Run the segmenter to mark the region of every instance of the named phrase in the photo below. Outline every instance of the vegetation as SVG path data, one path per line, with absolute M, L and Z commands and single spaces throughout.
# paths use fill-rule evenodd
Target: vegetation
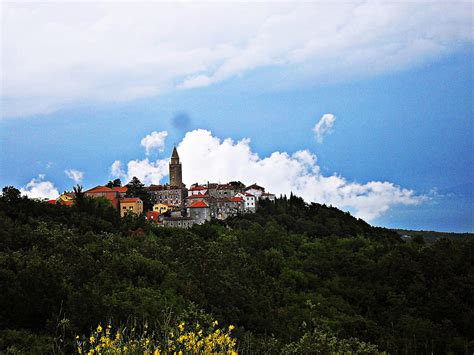
M 374 227 L 332 207 L 316 204 L 307 205 L 298 196 L 282 197 L 273 203 L 264 201 L 257 213 L 236 217 L 224 222 L 213 222 L 186 230 L 154 227 L 141 217 L 130 216 L 122 220 L 107 201 L 84 197 L 72 208 L 22 198 L 15 188 L 4 188 L 0 204 L 0 353 L 75 353 L 78 343 L 97 332 L 96 324 L 112 324 L 127 337 L 124 343 L 143 340 L 143 325 L 147 323 L 150 344 L 165 352 L 165 335 L 184 322 L 187 331 L 196 334 L 198 323 L 207 330 L 200 339 L 213 334 L 218 328 L 211 329 L 215 319 L 227 333 L 230 325 L 236 325 L 229 338 L 237 340 L 232 350 L 242 353 L 324 353 L 339 352 L 472 353 L 474 349 L 474 241 L 470 239 L 458 241 L 441 239 L 429 245 L 415 240 L 404 243 L 394 231 Z
M 440 239 L 447 239 L 461 241 L 467 241 L 474 238 L 474 233 L 453 233 L 447 232 L 425 231 L 419 231 L 411 230 L 395 229 L 394 231 L 398 233 L 401 237 L 417 238 L 418 240 L 422 240 L 427 243 L 432 243 Z

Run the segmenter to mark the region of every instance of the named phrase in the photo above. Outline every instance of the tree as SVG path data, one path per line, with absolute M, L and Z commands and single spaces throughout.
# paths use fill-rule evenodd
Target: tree
M 110 181 L 105 185 L 110 188 L 117 187 L 121 187 L 122 185 L 122 183 L 120 179 L 118 178 L 112 181 Z
M 21 195 L 21 193 L 19 190 L 12 186 L 7 186 L 2 189 L 2 197 L 8 202 L 12 202 L 12 201 L 20 199 Z
M 144 185 L 137 177 L 133 177 L 132 180 L 125 186 L 128 188 L 126 193 L 126 197 L 137 197 L 141 199 L 143 201 L 144 211 L 151 210 L 153 206 L 153 201 L 152 203 L 151 197 L 147 190 L 146 190 Z
M 81 206 L 83 204 L 85 196 L 85 193 L 83 192 L 83 188 L 81 185 L 77 184 L 77 185 L 73 187 L 73 189 L 75 197 L 75 203 L 77 206 Z

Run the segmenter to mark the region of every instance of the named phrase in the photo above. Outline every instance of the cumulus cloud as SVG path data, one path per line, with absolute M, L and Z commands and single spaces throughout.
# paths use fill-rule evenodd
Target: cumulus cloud
M 160 160 L 153 162 L 148 159 L 141 160 L 132 160 L 127 163 L 126 171 L 123 170 L 121 161 L 115 161 L 111 167 L 111 176 L 122 179 L 128 182 L 134 177 L 136 177 L 143 183 L 147 185 L 152 184 L 159 184 L 161 179 L 168 174 L 168 161 L 164 160 Z
M 336 118 L 333 114 L 327 113 L 326 112 L 316 124 L 313 129 L 317 142 L 322 143 L 323 143 L 324 136 L 332 132 L 332 128 L 336 119 Z
M 141 146 L 145 147 L 146 151 L 146 155 L 150 154 L 152 150 L 156 149 L 162 152 L 164 149 L 166 138 L 168 136 L 168 132 L 167 131 L 163 131 L 157 132 L 155 131 L 150 134 L 144 137 L 141 141 Z
M 323 82 L 327 80 L 342 80 L 356 76 L 374 75 L 417 65 L 454 51 L 473 42 L 471 3 L 462 1 L 440 2 L 298 2 L 220 3 L 106 2 L 85 1 L 77 2 L 6 2 L 3 7 L 2 24 L 2 116 L 9 117 L 47 113 L 84 101 L 120 101 L 153 96 L 174 90 L 207 86 L 260 69 L 271 68 L 276 75 L 275 83 Z
M 71 179 L 77 184 L 81 183 L 84 177 L 84 172 L 79 171 L 74 169 L 68 169 L 64 171 L 67 176 Z
M 195 182 L 226 182 L 238 179 L 248 185 L 256 182 L 277 195 L 293 193 L 302 197 L 307 201 L 330 204 L 351 212 L 356 216 L 369 221 L 375 220 L 396 205 L 415 205 L 423 202 L 427 197 L 417 195 L 413 190 L 403 188 L 391 182 L 381 181 L 371 181 L 363 184 L 349 181 L 343 177 L 336 175 L 326 176 L 322 174 L 315 155 L 307 150 L 301 150 L 291 154 L 284 152 L 274 152 L 270 155 L 262 158 L 251 150 L 249 138 L 235 141 L 229 138 L 222 140 L 212 135 L 210 131 L 199 129 L 187 133 L 177 147 L 183 167 L 183 181 L 189 185 Z M 159 160 L 152 162 L 146 159 L 141 161 L 133 160 L 128 163 L 126 172 L 122 171 L 120 162 L 115 161 L 111 169 L 128 178 L 136 176 L 146 183 L 159 183 L 161 179 L 168 175 L 168 159 Z
M 39 175 L 38 178 L 34 178 L 29 181 L 26 186 L 20 189 L 21 194 L 29 197 L 29 198 L 52 199 L 56 198 L 60 195 L 58 190 L 51 181 L 45 181 L 45 175 Z

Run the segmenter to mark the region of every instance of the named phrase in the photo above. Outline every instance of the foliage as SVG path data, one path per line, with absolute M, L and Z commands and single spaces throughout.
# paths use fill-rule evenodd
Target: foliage
M 216 319 L 222 324 L 235 324 L 236 351 L 244 353 L 320 352 L 349 350 L 354 352 L 461 353 L 474 352 L 474 241 L 470 239 L 459 241 L 441 239 L 431 244 L 403 242 L 396 233 L 370 225 L 332 207 L 307 203 L 295 196 L 280 198 L 274 203 L 264 201 L 257 213 L 237 217 L 223 223 L 213 222 L 187 230 L 156 227 L 138 216 L 122 219 L 106 200 L 84 198 L 83 203 L 70 207 L 29 200 L 8 187 L 0 198 L 0 345 L 0 353 L 74 353 L 75 334 L 90 334 L 90 326 L 111 320 L 112 324 L 150 323 L 159 344 L 165 344 L 163 330 L 170 329 L 183 320 L 189 327 L 197 322 L 203 325 Z
M 114 179 L 113 181 L 109 181 L 105 186 L 109 187 L 110 188 L 117 187 L 121 187 L 122 185 L 122 183 L 120 179 L 118 178 Z
M 137 197 L 141 199 L 143 201 L 144 211 L 148 211 L 153 209 L 153 203 L 150 195 L 147 190 L 146 190 L 144 185 L 137 177 L 133 177 L 132 179 L 126 186 L 128 189 L 126 193 L 126 197 Z

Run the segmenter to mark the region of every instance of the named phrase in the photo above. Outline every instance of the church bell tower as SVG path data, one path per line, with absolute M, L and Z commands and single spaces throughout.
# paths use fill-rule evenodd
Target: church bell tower
M 182 178 L 182 167 L 180 162 L 179 161 L 179 156 L 176 147 L 174 147 L 171 157 L 170 163 L 169 166 L 170 186 L 180 187 L 179 188 L 183 187 Z

